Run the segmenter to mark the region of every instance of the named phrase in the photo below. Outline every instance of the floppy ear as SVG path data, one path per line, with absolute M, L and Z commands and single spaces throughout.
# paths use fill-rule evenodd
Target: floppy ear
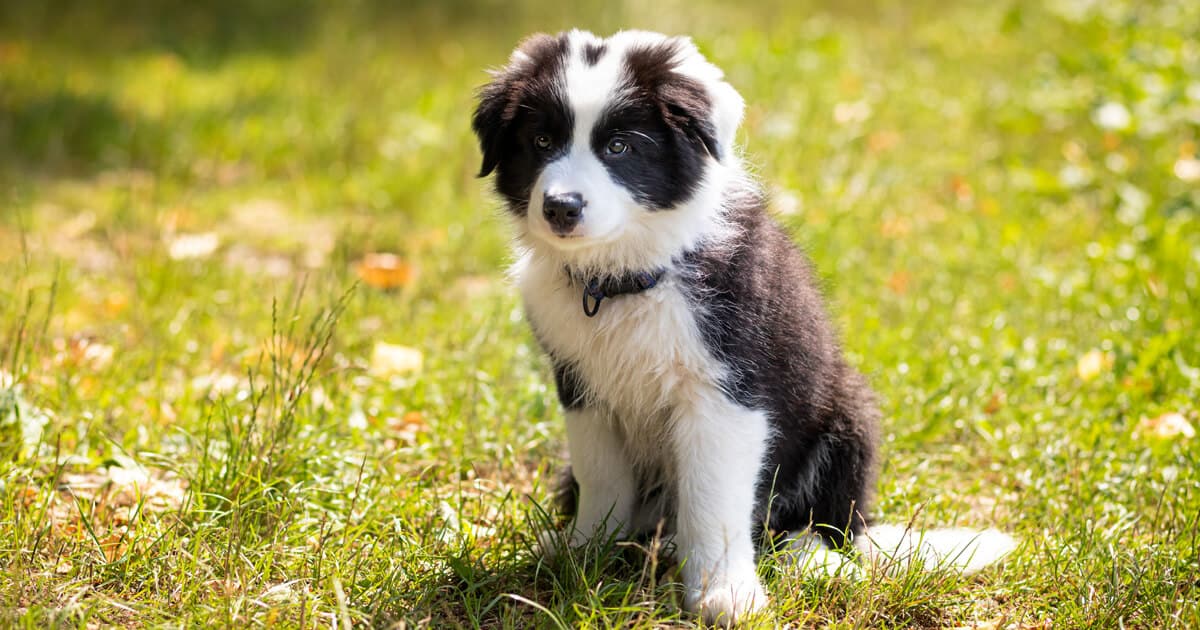
M 566 36 L 556 37 L 542 33 L 536 33 L 524 39 L 513 52 L 506 66 L 493 74 L 493 80 L 479 91 L 479 102 L 473 117 L 472 127 L 479 141 L 483 156 L 479 177 L 484 177 L 491 173 L 500 162 L 505 142 L 524 95 L 540 73 L 545 73 L 553 64 L 553 60 L 562 55 L 566 45 Z
M 700 143 L 713 158 L 722 161 L 732 152 L 736 131 L 741 122 L 744 106 L 743 100 L 733 87 L 724 80 L 723 72 L 704 58 L 689 37 L 671 37 L 658 42 L 637 47 L 627 57 L 635 81 L 640 85 L 651 90 L 659 104 L 665 122 L 686 137 Z
M 689 137 L 702 143 L 705 149 L 714 159 L 721 161 L 726 147 L 719 141 L 717 129 L 712 119 L 711 105 L 704 89 L 699 83 L 690 79 L 679 77 L 660 86 L 658 93 L 663 110 L 663 114 L 668 124 Z
M 472 127 L 479 141 L 482 154 L 482 161 L 478 177 L 485 177 L 495 169 L 500 160 L 501 148 L 513 117 L 505 115 L 508 103 L 512 97 L 511 82 L 504 73 L 500 73 L 486 86 L 479 91 L 479 103 L 474 113 Z

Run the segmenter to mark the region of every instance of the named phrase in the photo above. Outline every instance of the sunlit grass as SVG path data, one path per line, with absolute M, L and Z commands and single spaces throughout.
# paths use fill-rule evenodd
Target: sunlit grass
M 689 625 L 670 566 L 644 549 L 611 541 L 545 564 L 530 552 L 565 444 L 551 379 L 505 280 L 508 227 L 476 173 L 478 154 L 467 124 L 475 90 L 524 33 L 581 25 L 604 33 L 625 25 L 692 34 L 749 102 L 741 139 L 778 215 L 817 264 L 849 354 L 879 391 L 885 414 L 885 456 L 876 509 L 882 522 L 1002 527 L 1024 542 L 1006 563 L 975 578 L 919 571 L 861 581 L 809 576 L 768 558 L 760 567 L 776 604 L 757 623 L 865 627 L 1181 627 L 1200 624 L 1200 470 L 1195 437 L 1169 431 L 1168 413 L 1199 425 L 1200 183 L 1200 6 L 1193 3 L 764 4 L 414 2 L 402 8 L 363 0 L 350 3 L 138 3 L 127 15 L 98 3 L 9 3 L 0 7 L 0 541 L 0 623 L 7 626 L 168 625 L 640 626 Z M 406 265 L 403 285 L 387 291 L 356 282 L 366 253 L 395 252 Z M 420 351 L 420 369 L 372 361 L 379 342 Z

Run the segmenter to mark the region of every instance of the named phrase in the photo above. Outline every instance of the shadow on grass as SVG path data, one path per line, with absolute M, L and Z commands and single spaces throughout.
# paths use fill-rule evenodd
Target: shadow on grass
M 662 614 L 662 607 L 679 609 L 679 590 L 673 582 L 676 566 L 669 561 L 653 562 L 643 547 L 609 541 L 545 560 L 528 549 L 510 548 L 501 553 L 482 557 L 486 552 L 471 547 L 441 558 L 440 568 L 422 581 L 419 592 L 384 596 L 372 605 L 372 626 L 392 626 L 401 621 L 429 623 L 433 627 L 578 627 L 590 621 L 579 616 L 590 610 L 604 609 L 608 621 L 621 616 L 625 623 Z
M 200 64 L 218 62 L 228 55 L 249 52 L 285 53 L 294 51 L 306 44 L 316 19 L 317 0 L 207 0 L 203 2 L 189 2 L 185 0 L 131 0 L 115 3 L 80 0 L 49 0 L 42 2 L 27 2 L 19 0 L 0 0 L 0 33 L 9 37 L 26 37 L 52 43 L 54 48 L 64 51 L 103 56 L 148 50 L 171 51 L 190 63 Z
M 158 124 L 120 110 L 108 97 L 59 90 L 36 95 L 0 97 L 0 145 L 7 147 L 0 161 L 0 172 L 10 176 L 17 172 L 32 170 L 49 175 L 90 173 L 106 167 L 124 167 L 137 166 L 157 159 L 165 150 L 165 135 Z

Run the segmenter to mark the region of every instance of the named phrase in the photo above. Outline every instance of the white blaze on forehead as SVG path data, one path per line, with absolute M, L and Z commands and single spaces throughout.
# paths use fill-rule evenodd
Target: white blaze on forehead
M 578 155 L 589 152 L 591 132 L 607 107 L 620 101 L 626 88 L 623 84 L 625 74 L 624 51 L 587 32 L 575 30 L 568 35 L 569 49 L 565 72 L 567 103 L 574 118 L 572 153 Z M 586 50 L 589 44 L 593 46 L 605 46 L 605 51 L 594 64 L 589 64 L 586 58 Z
M 618 104 L 632 86 L 626 85 L 625 58 L 629 51 L 637 48 L 668 44 L 676 47 L 673 72 L 699 82 L 710 98 L 712 120 L 717 132 L 717 141 L 723 152 L 731 150 L 744 113 L 744 100 L 725 79 L 724 72 L 705 58 L 689 37 L 670 37 L 656 32 L 634 30 L 620 31 L 604 40 L 587 31 L 573 30 L 568 35 L 569 48 L 565 74 L 567 100 L 575 118 L 573 146 L 587 148 L 591 131 L 606 107 Z M 589 64 L 585 58 L 588 45 L 605 47 L 596 64 Z

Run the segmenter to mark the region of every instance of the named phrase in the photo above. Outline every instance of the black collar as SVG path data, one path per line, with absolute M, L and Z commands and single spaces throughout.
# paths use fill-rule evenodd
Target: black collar
M 628 272 L 620 276 L 592 276 L 585 281 L 583 277 L 577 275 L 568 268 L 567 273 L 573 284 L 577 282 L 583 286 L 582 303 L 584 314 L 589 317 L 595 316 L 598 312 L 602 300 L 625 294 L 636 294 L 650 289 L 656 286 L 666 272 L 665 267 L 648 271 Z

